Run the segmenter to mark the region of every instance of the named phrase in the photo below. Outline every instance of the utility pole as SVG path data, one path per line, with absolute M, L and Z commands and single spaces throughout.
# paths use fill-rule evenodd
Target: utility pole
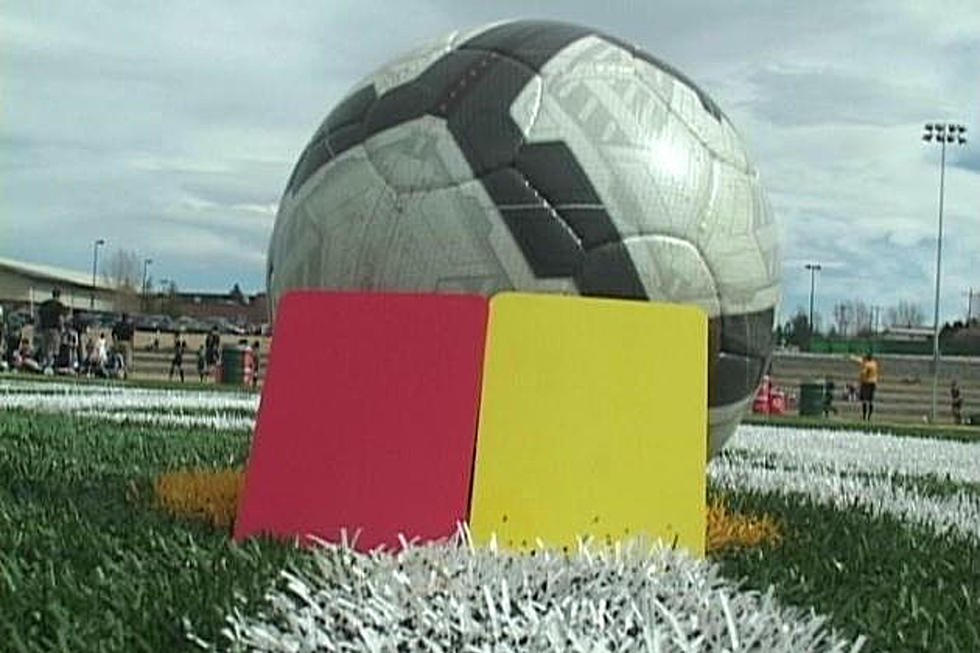
M 974 288 L 970 287 L 966 293 L 963 293 L 968 296 L 968 310 L 966 322 L 967 326 L 969 326 L 971 322 L 973 316 L 972 312 L 973 306 L 973 300 L 975 295 L 980 295 L 980 291 L 975 290 Z
M 92 291 L 90 301 L 90 310 L 94 311 L 95 305 L 95 299 L 97 280 L 97 271 L 98 249 L 100 246 L 105 245 L 105 240 L 100 238 L 94 241 L 93 246 L 92 286 Z
M 930 422 L 935 424 L 937 412 L 937 399 L 940 351 L 939 342 L 940 328 L 939 321 L 942 256 L 944 187 L 945 164 L 947 144 L 964 146 L 967 141 L 965 134 L 967 130 L 964 125 L 951 123 L 929 123 L 924 126 L 922 140 L 928 143 L 935 143 L 941 147 L 937 243 L 935 286 L 934 319 L 933 329 L 934 333 L 932 401 Z
M 820 271 L 823 267 L 818 263 L 808 263 L 803 267 L 810 272 L 811 282 L 810 286 L 809 309 L 809 323 L 810 338 L 812 339 L 813 334 L 815 333 L 814 322 L 814 301 L 815 279 L 815 272 Z

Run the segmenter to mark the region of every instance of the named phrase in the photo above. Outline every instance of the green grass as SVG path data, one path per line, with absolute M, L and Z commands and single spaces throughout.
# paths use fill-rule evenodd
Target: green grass
M 970 652 L 980 651 L 980 545 L 949 535 L 938 535 L 888 516 L 873 517 L 861 508 L 840 511 L 796 497 L 739 493 L 729 499 L 732 509 L 774 515 L 783 532 L 783 544 L 766 549 L 724 550 L 717 559 L 729 578 L 744 578 L 747 587 L 763 591 L 772 584 L 781 600 L 803 607 L 813 606 L 817 611 L 831 616 L 831 622 L 850 638 L 865 633 L 870 638 L 868 650 Z
M 247 452 L 248 435 L 199 430 L 120 426 L 62 416 L 8 412 L 0 415 L 0 649 L 15 651 L 168 651 L 189 649 L 181 619 L 189 618 L 197 634 L 214 642 L 238 595 L 252 601 L 260 598 L 286 562 L 300 556 L 293 547 L 267 540 L 251 540 L 240 546 L 204 523 L 172 519 L 150 506 L 149 481 L 165 469 L 241 465 Z
M 197 636 L 218 643 L 225 616 L 236 608 L 252 613 L 261 608 L 261 598 L 285 564 L 303 564 L 304 556 L 294 547 L 268 540 L 250 540 L 240 546 L 204 522 L 171 518 L 150 505 L 150 480 L 165 470 L 242 465 L 248 452 L 249 434 L 241 432 L 115 424 L 63 415 L 8 411 L 0 413 L 0 651 L 168 651 L 192 649 L 181 621 L 189 619 Z M 776 517 L 784 537 L 779 545 L 747 550 L 726 549 L 716 557 L 730 579 L 744 578 L 745 586 L 765 591 L 771 583 L 784 602 L 823 613 L 848 636 L 867 635 L 871 650 L 980 651 L 980 543 L 934 533 L 888 517 L 873 517 L 861 508 L 839 511 L 796 497 L 739 492 L 726 495 L 731 509 Z M 921 480 L 936 494 L 950 491 L 942 478 Z

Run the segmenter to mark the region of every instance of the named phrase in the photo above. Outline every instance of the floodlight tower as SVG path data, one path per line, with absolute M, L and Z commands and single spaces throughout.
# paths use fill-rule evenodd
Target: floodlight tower
M 153 263 L 153 258 L 145 258 L 143 262 L 143 269 L 142 292 L 142 310 L 146 311 L 147 280 L 147 272 L 148 266 Z
M 94 241 L 93 246 L 93 256 L 92 279 L 92 289 L 90 305 L 90 309 L 94 311 L 95 305 L 95 300 L 97 277 L 97 271 L 98 249 L 100 246 L 104 245 L 106 241 L 101 238 Z
M 810 272 L 811 282 L 810 287 L 809 310 L 809 326 L 811 338 L 814 331 L 814 300 L 815 278 L 815 272 L 822 270 L 822 266 L 818 263 L 807 263 L 804 267 Z
M 936 423 L 939 364 L 939 313 L 941 278 L 943 219 L 944 185 L 945 156 L 947 144 L 963 146 L 967 141 L 965 135 L 967 128 L 960 123 L 926 123 L 922 137 L 923 141 L 940 145 L 941 149 L 941 163 L 939 193 L 939 206 L 935 286 L 934 319 L 933 375 L 931 413 L 931 422 Z

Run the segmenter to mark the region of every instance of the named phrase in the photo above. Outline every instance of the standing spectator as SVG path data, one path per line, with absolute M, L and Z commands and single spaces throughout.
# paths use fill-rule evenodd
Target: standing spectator
M 59 348 L 54 367 L 56 372 L 60 374 L 74 374 L 77 370 L 78 365 L 76 356 L 78 348 L 78 335 L 74 328 L 67 327 L 62 330 L 60 339 Z
M 252 346 L 253 364 L 252 387 L 257 387 L 259 377 L 260 363 L 260 344 L 259 340 L 254 340 Z
M 127 372 L 132 369 L 133 351 L 133 345 L 135 326 L 127 313 L 122 313 L 119 321 L 116 322 L 112 329 L 113 346 L 116 352 L 122 356 L 125 366 Z
M 187 346 L 186 342 L 179 333 L 175 333 L 174 338 L 174 347 L 173 356 L 168 376 L 168 380 L 172 380 L 175 370 L 179 372 L 180 381 L 183 383 L 185 379 L 184 372 L 182 366 L 184 354 Z
M 220 336 L 217 326 L 213 326 L 211 330 L 206 337 L 205 342 L 206 354 L 208 369 L 209 373 L 213 372 L 214 368 L 220 363 Z
M 962 424 L 962 417 L 963 399 L 961 391 L 955 378 L 951 383 L 950 391 L 951 397 L 951 404 L 952 412 L 955 424 Z
M 879 366 L 872 354 L 869 352 L 860 358 L 853 356 L 850 358 L 860 364 L 861 368 L 859 375 L 859 397 L 862 404 L 862 421 L 870 421 L 872 417 L 874 408 L 874 397 L 879 375 Z
M 55 361 L 60 343 L 60 333 L 65 323 L 68 311 L 67 307 L 60 301 L 61 292 L 59 288 L 53 288 L 52 297 L 39 305 L 38 309 L 40 337 L 40 360 L 38 361 L 42 368 L 52 367 Z
M 108 362 L 108 344 L 106 334 L 102 332 L 96 342 L 93 354 L 93 361 L 94 367 L 100 376 L 106 376 L 106 366 Z
M 838 414 L 838 410 L 833 404 L 835 385 L 833 378 L 827 377 L 824 384 L 823 407 L 823 413 L 825 418 L 829 417 L 830 413 Z
M 207 359 L 204 345 L 202 343 L 197 352 L 197 369 L 201 383 L 205 381 L 207 374 Z

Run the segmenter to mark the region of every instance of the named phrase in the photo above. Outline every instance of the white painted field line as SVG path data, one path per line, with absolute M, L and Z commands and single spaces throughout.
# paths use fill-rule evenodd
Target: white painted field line
M 327 544 L 313 551 L 316 572 L 305 575 L 283 572 L 284 586 L 269 593 L 256 618 L 234 612 L 224 635 L 235 647 L 258 651 L 370 650 L 495 651 L 693 651 L 716 650 L 814 651 L 858 651 L 865 641 L 845 642 L 827 628 L 825 617 L 781 606 L 770 593 L 741 591 L 722 578 L 716 565 L 662 548 L 642 549 L 634 547 L 607 553 L 583 550 L 569 557 L 540 551 L 535 556 L 506 553 L 450 542 L 409 548 L 397 554 L 358 554 L 342 546 Z
M 162 390 L 122 387 L 98 386 L 93 391 L 92 386 L 35 382 L 27 385 L 34 390 L 25 392 L 19 383 L 8 391 L 7 384 L 0 384 L 0 408 L 37 410 L 51 412 L 115 411 L 122 410 L 144 411 L 148 408 L 238 410 L 257 411 L 260 396 L 256 394 L 207 391 Z
M 132 411 L 106 412 L 102 411 L 82 411 L 77 415 L 88 418 L 111 421 L 118 423 L 128 423 L 147 424 L 157 426 L 196 427 L 220 430 L 250 431 L 254 429 L 255 419 L 227 413 L 208 414 L 204 413 L 193 414 L 189 413 L 163 413 Z
M 854 471 L 895 476 L 935 476 L 957 482 L 980 483 L 980 442 L 973 443 L 838 430 L 806 428 L 785 428 L 757 425 L 741 425 L 726 449 L 734 451 L 772 457 L 782 466 L 802 466 L 846 473 Z
M 977 445 L 946 441 L 851 433 L 842 436 L 812 429 L 775 429 L 767 427 L 744 426 L 729 445 L 734 454 L 748 453 L 752 455 L 720 455 L 709 463 L 709 477 L 716 485 L 728 489 L 804 495 L 820 503 L 844 510 L 856 505 L 868 508 L 874 514 L 887 514 L 928 527 L 938 533 L 953 530 L 965 537 L 980 540 L 980 494 L 961 488 L 946 496 L 935 497 L 902 483 L 903 476 L 937 476 L 955 481 L 975 482 Z M 881 450 L 883 445 L 891 447 L 886 453 Z

